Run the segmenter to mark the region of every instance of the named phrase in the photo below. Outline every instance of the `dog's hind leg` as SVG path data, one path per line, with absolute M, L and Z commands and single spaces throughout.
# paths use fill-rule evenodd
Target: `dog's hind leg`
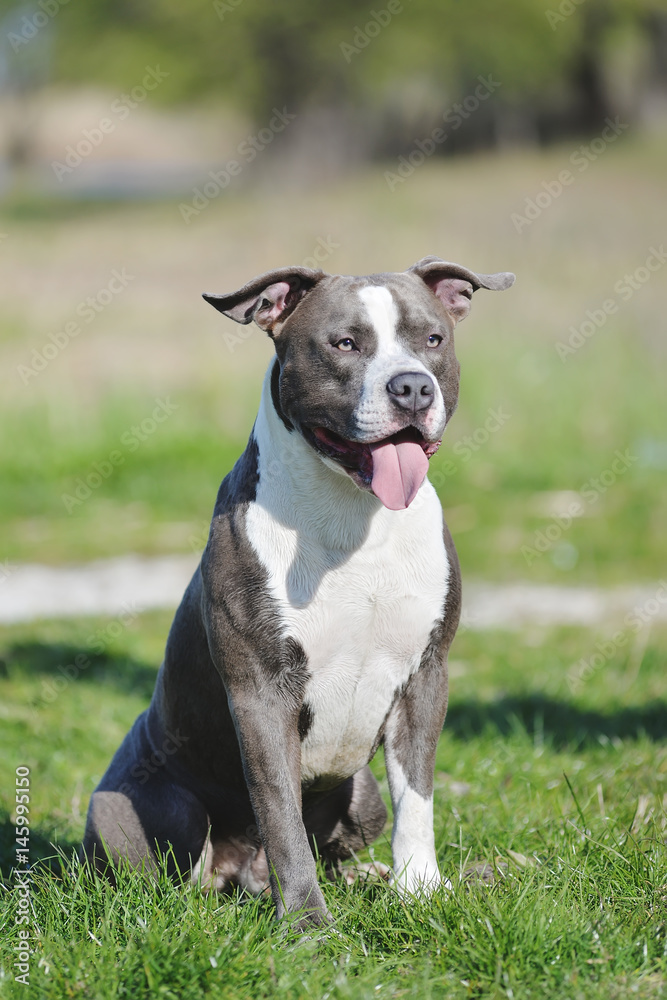
M 209 822 L 205 808 L 191 792 L 170 781 L 151 781 L 142 789 L 140 797 L 128 794 L 124 791 L 100 789 L 93 793 L 89 807 L 82 853 L 100 871 L 107 870 L 110 862 L 117 867 L 124 863 L 153 874 L 157 871 L 157 854 L 165 856 L 168 875 L 186 874 L 192 867 L 201 853 L 206 838 Z
M 357 852 L 370 845 L 383 830 L 387 816 L 387 810 L 380 794 L 377 782 L 368 765 L 333 790 L 310 801 L 304 800 L 303 813 L 304 823 L 315 852 L 322 858 L 331 870 L 340 872 L 340 862 L 353 857 Z

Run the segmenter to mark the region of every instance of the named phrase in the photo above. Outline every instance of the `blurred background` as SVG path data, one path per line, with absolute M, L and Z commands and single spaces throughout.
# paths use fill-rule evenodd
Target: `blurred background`
M 344 0 L 324 4 L 287 0 L 278 9 L 264 0 L 114 0 L 46 0 L 17 4 L 3 0 L 0 27 L 0 241 L 3 308 L 0 323 L 0 424 L 3 429 L 0 560 L 58 565 L 124 554 L 198 553 L 203 545 L 217 485 L 246 442 L 272 346 L 263 334 L 225 321 L 201 300 L 201 291 L 228 292 L 270 267 L 303 262 L 342 274 L 402 269 L 430 252 L 480 271 L 515 270 L 518 284 L 504 295 L 480 294 L 456 338 L 463 372 L 460 407 L 432 469 L 468 579 L 607 585 L 655 581 L 665 572 L 665 243 L 667 236 L 667 6 L 657 0 L 509 0 L 500 7 L 489 0 L 381 0 L 370 8 Z

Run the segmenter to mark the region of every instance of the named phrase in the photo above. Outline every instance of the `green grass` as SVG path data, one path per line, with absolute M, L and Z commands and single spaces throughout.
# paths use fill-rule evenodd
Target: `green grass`
M 437 758 L 435 828 L 439 863 L 454 882 L 454 894 L 438 893 L 429 903 L 403 903 L 386 887 L 325 885 L 338 933 L 303 942 L 275 923 L 269 900 L 205 898 L 196 891 L 126 873 L 116 889 L 94 880 L 71 863 L 38 862 L 53 855 L 52 841 L 68 859 L 81 837 L 88 797 L 124 732 L 149 698 L 170 617 L 155 613 L 136 619 L 111 639 L 108 619 L 49 622 L 4 628 L 0 644 L 1 757 L 5 761 L 0 862 L 7 881 L 14 856 L 11 812 L 15 767 L 30 767 L 33 930 L 35 935 L 29 994 L 11 980 L 11 947 L 16 941 L 17 892 L 3 892 L 2 995 L 52 997 L 349 997 L 394 996 L 608 998 L 664 996 L 667 947 L 667 799 L 667 704 L 663 696 L 667 633 L 643 631 L 581 684 L 572 684 L 572 665 L 590 655 L 601 635 L 578 629 L 459 634 L 453 650 L 450 707 Z M 482 860 L 498 866 L 499 878 L 492 887 L 460 883 L 459 872 Z M 76 678 L 65 681 L 64 669 L 82 652 L 90 660 Z M 388 829 L 374 848 L 377 859 L 389 861 Z M 372 765 L 387 799 L 382 755 Z M 104 653 L 92 654 L 93 638 L 104 641 Z
M 606 583 L 657 578 L 664 570 L 667 508 L 664 470 L 653 459 L 649 442 L 661 440 L 662 388 L 659 370 L 648 371 L 649 359 L 634 355 L 621 336 L 609 338 L 600 351 L 571 372 L 557 364 L 544 385 L 525 384 L 514 360 L 524 347 L 509 335 L 501 347 L 488 348 L 481 357 L 464 341 L 461 350 L 463 372 L 462 399 L 431 469 L 467 574 L 496 578 L 575 579 Z M 257 371 L 244 404 L 245 422 L 233 437 L 215 420 L 216 394 L 168 393 L 175 412 L 142 441 L 135 433 L 156 407 L 153 399 L 105 397 L 83 422 L 76 407 L 68 414 L 65 403 L 55 417 L 47 405 L 6 414 L 7 445 L 2 459 L 5 488 L 2 497 L 5 519 L 0 531 L 2 550 L 10 560 L 74 561 L 113 555 L 121 551 L 159 552 L 201 549 L 219 483 L 245 445 L 257 403 L 261 379 Z M 631 463 L 608 487 L 593 488 L 592 499 L 582 499 L 582 512 L 541 558 L 529 555 L 538 534 L 551 528 L 554 516 L 565 512 L 570 501 L 557 499 L 561 491 L 577 492 L 611 469 L 617 452 L 629 452 Z M 605 405 L 606 387 L 623 381 L 627 388 L 618 406 L 607 412 L 601 428 L 592 411 Z M 501 428 L 489 434 L 485 427 L 490 411 L 501 413 Z M 54 422 L 58 427 L 58 448 L 49 447 Z M 587 398 L 595 367 L 596 399 Z M 590 424 L 578 406 L 581 399 L 592 415 Z M 76 493 L 91 475 L 93 486 Z M 568 547 L 564 564 L 558 557 L 564 546 Z

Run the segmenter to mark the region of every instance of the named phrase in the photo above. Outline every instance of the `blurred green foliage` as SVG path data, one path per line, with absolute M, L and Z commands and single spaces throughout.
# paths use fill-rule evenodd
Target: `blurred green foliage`
M 159 63 L 170 76 L 155 98 L 166 103 L 219 95 L 259 119 L 277 103 L 300 109 L 315 105 L 351 107 L 377 104 L 389 86 L 399 92 L 415 82 L 452 100 L 464 96 L 480 75 L 493 75 L 501 82 L 503 102 L 531 101 L 556 106 L 574 95 L 595 100 L 595 75 L 610 46 L 622 44 L 637 30 L 643 31 L 649 46 L 653 20 L 665 6 L 658 0 L 587 0 L 583 3 L 554 0 L 546 6 L 530 0 L 507 0 L 501 6 L 491 0 L 389 0 L 368 8 L 348 0 L 314 3 L 310 0 L 286 0 L 278 7 L 267 0 L 192 0 L 186 6 L 177 0 L 78 0 L 57 14 L 55 75 L 58 80 L 132 86 L 148 64 Z

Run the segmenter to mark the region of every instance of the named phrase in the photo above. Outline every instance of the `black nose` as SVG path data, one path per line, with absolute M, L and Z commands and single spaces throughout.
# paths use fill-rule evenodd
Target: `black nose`
M 394 376 L 387 384 L 387 390 L 394 402 L 400 407 L 413 413 L 426 409 L 432 404 L 434 397 L 434 384 L 432 380 L 427 374 L 418 372 L 407 372 Z

